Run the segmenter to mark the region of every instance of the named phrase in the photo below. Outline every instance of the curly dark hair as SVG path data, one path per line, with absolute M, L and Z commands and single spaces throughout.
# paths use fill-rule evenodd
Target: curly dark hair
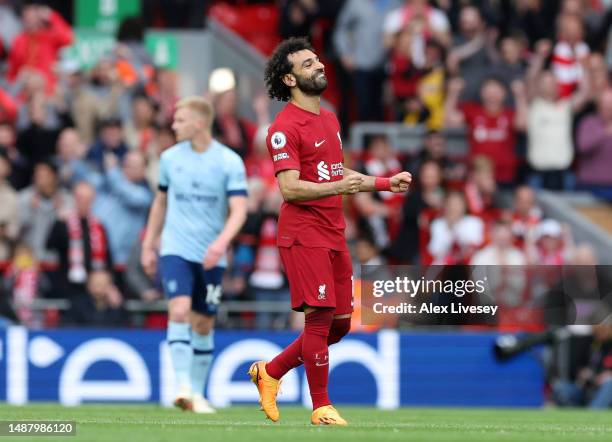
M 283 41 L 276 47 L 265 68 L 264 79 L 269 97 L 281 101 L 289 101 L 291 96 L 290 89 L 283 81 L 283 77 L 292 71 L 293 65 L 287 57 L 291 54 L 303 50 L 309 50 L 314 51 L 309 41 L 302 37 L 298 38 L 292 37 Z

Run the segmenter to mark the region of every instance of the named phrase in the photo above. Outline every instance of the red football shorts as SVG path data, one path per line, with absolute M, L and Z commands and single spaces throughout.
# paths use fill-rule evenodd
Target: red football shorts
M 352 265 L 350 254 L 345 251 L 337 251 L 325 248 L 310 248 L 295 244 L 290 247 L 279 247 L 280 254 L 290 286 L 292 310 L 303 311 L 304 306 L 335 308 L 335 315 L 353 313 L 353 282 Z

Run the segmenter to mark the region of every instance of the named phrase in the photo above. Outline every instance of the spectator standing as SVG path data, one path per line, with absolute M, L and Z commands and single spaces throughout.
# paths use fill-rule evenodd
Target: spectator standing
M 94 271 L 101 270 L 111 271 L 112 267 L 111 257 L 106 230 L 99 219 L 92 214 L 92 205 L 95 198 L 95 189 L 89 184 L 85 182 L 79 182 L 74 186 L 73 193 L 75 208 L 67 213 L 60 219 L 56 220 L 46 240 L 46 248 L 54 251 L 58 254 L 59 266 L 55 279 L 54 290 L 64 297 L 71 296 L 85 289 L 88 276 Z
M 34 180 L 32 185 L 19 193 L 19 210 L 21 222 L 21 234 L 27 246 L 31 248 L 36 258 L 44 269 L 55 268 L 58 263 L 57 253 L 46 250 L 46 240 L 53 225 L 59 216 L 73 207 L 73 200 L 70 194 L 59 187 L 58 171 L 52 163 L 38 163 L 34 169 Z
M 400 106 L 408 100 L 416 97 L 418 89 L 418 82 L 424 72 L 425 61 L 422 66 L 416 65 L 412 58 L 412 43 L 415 37 L 420 35 L 413 25 L 409 25 L 398 33 L 395 39 L 394 44 L 390 51 L 388 67 L 391 90 L 396 104 Z
M 48 161 L 54 156 L 57 139 L 59 134 L 58 125 L 54 124 L 50 124 L 47 118 L 49 110 L 45 105 L 46 99 L 43 95 L 37 94 L 30 99 L 27 105 L 27 111 L 29 115 L 29 122 L 28 126 L 19 131 L 17 139 L 17 147 L 22 156 L 27 160 L 28 166 L 28 182 L 30 179 L 33 166 L 37 163 Z
M 489 69 L 494 56 L 493 39 L 487 35 L 487 28 L 479 10 L 474 6 L 465 6 L 460 10 L 459 25 L 459 32 L 454 41 L 453 47 L 449 53 L 447 60 L 448 71 L 451 76 L 461 76 L 465 82 L 465 87 L 463 91 L 462 100 L 473 101 L 478 98 L 479 89 L 483 79 L 483 73 Z
M 153 125 L 155 116 L 155 107 L 152 101 L 145 95 L 137 95 L 132 102 L 132 118 L 125 123 L 125 139 L 130 149 L 136 149 L 144 153 L 148 152 L 149 144 L 153 141 L 154 133 Z
M 348 0 L 344 4 L 337 21 L 333 40 L 336 51 L 344 68 L 351 76 L 354 93 L 357 99 L 357 116 L 360 121 L 379 121 L 383 119 L 382 96 L 382 90 L 385 75 L 384 66 L 386 52 L 383 46 L 383 22 L 386 15 L 391 11 L 399 7 L 401 3 L 399 0 Z
M 527 159 L 533 173 L 530 179 L 530 185 L 555 190 L 568 189 L 569 169 L 574 158 L 574 151 L 572 127 L 574 114 L 583 108 L 590 96 L 589 84 L 587 80 L 587 75 L 582 76 L 579 90 L 563 97 L 559 96 L 560 84 L 552 71 L 541 71 L 545 58 L 548 54 L 550 45 L 546 42 L 540 42 L 530 68 L 528 79 L 528 95 L 530 99 L 527 120 L 527 128 L 528 142 Z
M 551 68 L 559 83 L 559 89 L 558 93 L 560 98 L 565 98 L 570 97 L 577 87 L 581 78 L 585 75 L 580 62 L 589 55 L 589 47 L 584 41 L 584 25 L 581 17 L 576 14 L 564 13 L 558 19 L 558 30 L 557 41 L 554 46 L 551 63 Z
M 134 242 L 138 241 L 139 235 L 146 221 L 146 217 L 152 200 L 152 194 L 145 180 L 145 162 L 143 154 L 134 150 L 126 154 L 121 168 L 117 159 L 113 154 L 107 154 L 105 158 L 105 171 L 101 174 L 93 174 L 90 178 L 97 191 L 97 195 L 94 205 L 94 213 L 103 223 L 108 234 L 110 248 L 116 270 L 123 270 L 128 260 Z
M 516 32 L 503 36 L 498 43 L 498 51 L 494 53 L 494 57 L 493 64 L 487 70 L 485 75 L 497 77 L 502 80 L 507 89 L 511 89 L 513 81 L 524 79 L 527 69 L 527 65 L 525 61 L 525 39 L 522 33 Z M 514 105 L 511 95 L 508 100 L 508 104 Z
M 444 12 L 437 8 L 430 6 L 427 0 L 404 0 L 404 3 L 401 7 L 390 12 L 385 19 L 383 26 L 383 30 L 384 34 L 383 41 L 386 47 L 392 47 L 397 34 L 410 25 L 417 25 L 420 30 L 420 37 L 413 40 L 413 48 L 414 56 L 413 61 L 416 66 L 421 66 L 424 61 L 424 48 L 426 39 L 434 39 L 446 47 L 450 44 L 450 24 Z
M 8 80 L 12 82 L 16 80 L 21 71 L 25 68 L 31 68 L 43 73 L 46 79 L 46 90 L 49 94 L 54 90 L 56 80 L 52 69 L 57 59 L 59 50 L 63 47 L 71 44 L 73 40 L 73 32 L 69 25 L 59 14 L 48 7 L 37 4 L 27 4 L 22 11 L 23 32 L 16 36 L 13 42 L 9 56 Z
M 95 65 L 88 78 L 77 64 L 63 66 L 57 90 L 56 99 L 60 107 L 65 109 L 68 113 L 78 131 L 87 145 L 93 144 L 96 134 L 96 125 L 101 122 L 120 114 L 120 109 L 124 109 L 128 106 L 126 102 L 127 98 L 126 89 L 119 80 L 116 70 L 107 60 L 103 59 Z
M 419 78 L 417 94 L 422 105 L 426 110 L 428 117 L 425 123 L 430 130 L 439 130 L 443 128 L 444 122 L 444 105 L 446 89 L 445 48 L 435 41 L 427 41 L 425 51 L 425 65 L 421 77 Z
M 518 161 L 515 151 L 516 145 L 516 131 L 524 129 L 526 125 L 527 103 L 524 83 L 517 81 L 513 83 L 512 88 L 516 105 L 516 111 L 505 106 L 506 92 L 504 84 L 498 78 L 492 77 L 483 82 L 480 89 L 481 103 L 466 103 L 459 107 L 458 103 L 460 94 L 466 83 L 461 79 L 453 79 L 449 85 L 449 90 L 445 106 L 446 123 L 450 127 L 459 127 L 466 123 L 468 131 L 471 159 L 480 154 L 490 159 L 494 163 L 496 180 L 505 185 L 512 185 L 515 179 Z
M 54 162 L 58 168 L 60 181 L 61 185 L 65 188 L 70 188 L 79 181 L 86 178 L 89 168 L 85 160 L 87 152 L 87 148 L 83 142 L 77 130 L 73 128 L 66 128 L 61 131 L 57 141 L 56 154 L 54 158 Z
M 105 160 L 109 155 L 114 157 L 119 162 L 123 160 L 129 149 L 124 139 L 122 123 L 118 118 L 111 118 L 102 122 L 100 125 L 98 138 L 90 148 L 86 159 L 99 171 L 105 171 Z
M 609 171 L 612 163 L 612 89 L 607 89 L 600 94 L 596 113 L 589 115 L 582 120 L 578 128 L 577 143 L 579 157 L 577 175 L 577 183 L 581 187 L 608 201 L 612 201 L 612 176 Z

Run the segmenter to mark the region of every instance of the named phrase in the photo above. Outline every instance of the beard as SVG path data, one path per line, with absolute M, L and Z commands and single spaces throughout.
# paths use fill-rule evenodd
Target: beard
M 298 89 L 306 95 L 311 96 L 317 96 L 321 95 L 323 91 L 327 88 L 328 83 L 327 79 L 324 74 L 321 77 L 320 75 L 323 71 L 319 70 L 314 73 L 311 77 L 304 77 L 296 76 L 296 81 Z

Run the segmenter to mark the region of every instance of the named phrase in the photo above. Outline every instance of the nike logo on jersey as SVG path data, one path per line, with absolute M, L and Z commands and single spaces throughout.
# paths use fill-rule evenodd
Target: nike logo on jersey
M 321 145 L 325 143 L 326 140 L 324 138 L 324 140 L 317 142 L 315 142 L 315 147 L 317 148 L 321 146 Z

